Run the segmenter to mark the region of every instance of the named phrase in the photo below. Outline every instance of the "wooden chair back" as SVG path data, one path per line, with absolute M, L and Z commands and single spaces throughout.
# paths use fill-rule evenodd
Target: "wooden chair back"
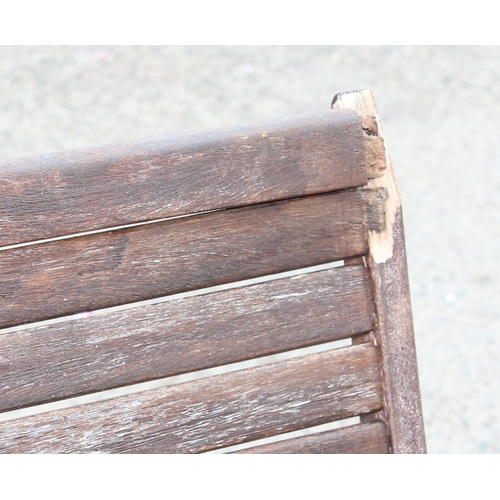
M 18 453 L 130 452 L 135 453 L 197 453 L 215 451 L 251 453 L 425 452 L 402 223 L 401 203 L 370 90 L 337 95 L 331 111 L 255 125 L 11 160 L 0 164 L 0 413 L 0 451 Z M 335 422 L 351 424 L 335 430 Z

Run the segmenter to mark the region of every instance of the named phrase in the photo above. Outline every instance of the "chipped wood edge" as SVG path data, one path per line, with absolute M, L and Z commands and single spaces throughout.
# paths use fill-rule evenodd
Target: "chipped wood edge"
M 369 243 L 371 255 L 376 263 L 383 263 L 392 257 L 394 241 L 393 236 L 393 230 L 396 213 L 401 206 L 401 197 L 397 186 L 391 161 L 385 144 L 385 140 L 377 111 L 372 90 L 361 90 L 337 94 L 333 100 L 332 109 L 341 109 L 346 108 L 356 110 L 360 116 L 365 137 L 365 157 L 368 174 L 368 188 L 378 190 L 385 199 L 385 206 L 386 228 L 381 231 L 377 229 L 369 231 Z
M 394 453 L 426 453 L 426 448 L 418 374 L 406 256 L 401 200 L 392 165 L 386 146 L 372 91 L 368 89 L 338 94 L 333 98 L 332 109 L 350 108 L 358 112 L 365 136 L 365 159 L 369 181 L 366 188 L 378 190 L 385 200 L 385 226 L 371 229 L 369 233 L 369 246 L 368 265 L 372 277 L 376 307 L 377 323 L 371 342 L 380 347 L 382 371 L 384 384 L 384 410 L 361 421 L 379 418 L 385 422 L 389 428 L 391 448 Z

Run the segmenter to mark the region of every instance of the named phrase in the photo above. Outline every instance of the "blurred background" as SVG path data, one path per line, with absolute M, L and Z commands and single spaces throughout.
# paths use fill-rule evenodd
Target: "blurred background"
M 328 109 L 335 93 L 369 87 L 374 90 L 382 123 L 403 199 L 408 258 L 425 425 L 429 453 L 500 453 L 500 266 L 498 257 L 500 243 L 500 47 L 476 46 L 95 46 L 0 46 L 0 161 L 14 157 L 251 122 Z

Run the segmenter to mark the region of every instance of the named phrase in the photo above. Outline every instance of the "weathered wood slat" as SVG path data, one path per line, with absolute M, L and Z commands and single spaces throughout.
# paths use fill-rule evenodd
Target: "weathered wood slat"
M 389 453 L 389 448 L 387 432 L 385 424 L 380 421 L 376 422 L 351 426 L 326 432 L 319 433 L 241 450 L 234 453 L 241 454 L 385 454 Z
M 0 335 L 0 374 L 1 386 L 0 412 L 87 393 L 230 363 L 292 349 L 337 340 L 373 328 L 371 286 L 367 269 L 352 266 L 308 274 L 235 289 L 71 320 L 39 328 Z
M 0 246 L 203 211 L 265 202 L 359 186 L 366 182 L 367 175 L 363 163 L 364 157 L 362 131 L 358 115 L 348 109 L 297 117 L 244 127 L 171 137 L 163 137 L 139 142 L 9 160 L 0 163 Z
M 364 344 L 308 356 L 213 377 L 100 402 L 0 423 L 0 449 L 6 453 L 70 453 L 74 452 L 155 453 L 194 453 L 254 440 L 376 410 L 381 407 L 382 399 L 377 349 L 373 345 Z
M 360 190 L 321 195 L 205 214 L 137 227 L 8 250 L 0 251 L 0 328 L 157 297 L 338 260 L 346 256 L 362 254 L 367 250 L 367 191 Z

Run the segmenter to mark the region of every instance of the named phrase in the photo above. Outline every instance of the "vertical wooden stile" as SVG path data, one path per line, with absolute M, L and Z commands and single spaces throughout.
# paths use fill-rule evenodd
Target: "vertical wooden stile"
M 375 343 L 380 346 L 384 388 L 384 409 L 378 417 L 386 421 L 390 430 L 390 440 L 393 453 L 425 453 L 426 449 L 418 375 L 405 247 L 401 200 L 390 159 L 386 148 L 372 90 L 364 90 L 338 94 L 333 98 L 332 109 L 354 109 L 360 115 L 365 136 L 365 160 L 368 172 L 368 189 L 378 189 L 385 200 L 385 227 L 382 231 L 378 228 L 369 232 L 369 252 L 367 261 L 373 283 L 377 317 L 377 325 L 374 332 Z

